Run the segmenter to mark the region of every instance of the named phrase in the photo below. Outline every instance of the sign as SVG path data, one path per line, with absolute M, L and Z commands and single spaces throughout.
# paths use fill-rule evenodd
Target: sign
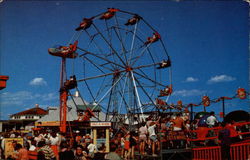
M 35 122 L 35 126 L 60 126 L 60 122 L 58 121 L 46 121 L 42 122 Z
M 9 156 L 14 154 L 14 149 L 13 144 L 14 140 L 15 142 L 21 144 L 23 147 L 23 139 L 21 138 L 4 138 L 4 150 L 5 158 L 7 158 Z
M 106 142 L 106 138 L 99 138 L 101 139 L 96 139 L 96 142 L 97 146 L 100 145 L 104 144 L 105 146 Z
M 91 122 L 90 125 L 92 127 L 111 127 L 111 122 Z

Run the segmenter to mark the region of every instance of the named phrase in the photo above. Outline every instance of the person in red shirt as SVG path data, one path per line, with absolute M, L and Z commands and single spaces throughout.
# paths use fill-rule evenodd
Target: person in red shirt
M 28 150 L 21 145 L 22 144 L 17 143 L 15 149 L 17 152 L 15 156 L 14 154 L 14 158 L 17 160 L 29 160 L 28 155 Z
M 230 135 L 231 141 L 233 143 L 240 141 L 239 135 L 238 134 L 238 130 L 237 132 L 236 127 L 234 123 L 236 123 L 232 120 L 230 124 L 229 122 L 226 126 L 226 129 L 227 127 L 230 131 Z
M 184 121 L 181 117 L 181 113 L 178 113 L 176 119 L 172 120 L 173 124 L 173 131 L 182 131 L 183 125 L 184 127 Z

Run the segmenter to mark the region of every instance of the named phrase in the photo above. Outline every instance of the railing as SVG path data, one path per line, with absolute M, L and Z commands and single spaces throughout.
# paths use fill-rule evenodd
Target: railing
M 209 147 L 193 148 L 192 150 L 193 158 L 191 159 L 196 160 L 221 160 L 221 148 L 220 146 L 217 146 L 213 147 Z M 240 143 L 234 144 L 230 146 L 230 154 L 231 160 L 246 160 L 250 159 L 250 142 L 246 143 Z
M 194 148 L 192 150 L 193 156 L 193 160 L 221 160 L 221 148 L 220 146 L 216 146 L 214 147 L 210 147 Z
M 230 152 L 231 160 L 246 160 L 250 159 L 250 143 L 238 143 L 240 144 L 235 144 L 231 145 Z
M 193 142 L 196 141 L 203 141 L 207 140 L 218 139 L 218 134 L 222 127 L 206 128 L 208 127 L 200 127 L 196 130 L 189 131 L 189 134 L 193 134 L 192 133 L 196 135 L 196 138 L 187 138 L 187 141 Z M 232 136 L 239 136 L 250 135 L 249 128 L 248 131 L 240 132 L 242 131 L 236 131 L 234 127 L 241 127 L 245 125 L 249 127 L 250 123 L 250 122 L 240 122 L 227 127 L 228 128 L 233 129 L 229 131 L 231 132 L 232 130 L 234 131 L 234 135 Z M 208 136 L 209 131 L 210 132 L 213 132 L 213 135 Z

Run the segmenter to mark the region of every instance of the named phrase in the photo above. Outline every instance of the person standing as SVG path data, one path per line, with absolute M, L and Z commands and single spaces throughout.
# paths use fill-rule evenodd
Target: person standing
M 81 145 L 77 145 L 76 148 L 74 155 L 74 160 L 87 160 L 87 159 L 83 153 L 83 147 Z
M 39 159 L 52 160 L 53 160 L 57 159 L 55 157 L 55 155 L 53 151 L 50 147 L 51 146 L 49 146 L 44 142 L 46 141 L 41 140 L 43 141 L 39 141 L 38 144 L 39 149 L 36 151 L 39 153 L 39 157 L 44 157 Z
M 105 159 L 108 160 L 122 160 L 122 159 L 116 152 L 116 145 L 115 144 L 111 142 L 110 145 L 110 152 L 105 155 Z
M 121 147 L 121 156 L 123 159 L 125 152 L 125 140 L 124 135 L 122 132 L 120 141 Z
M 155 145 L 157 141 L 157 137 L 155 131 L 156 126 L 155 122 L 151 122 L 149 128 L 148 126 L 149 139 L 151 143 L 152 147 L 152 154 L 153 156 L 157 156 L 155 153 Z
M 131 154 L 131 157 L 133 160 L 135 155 L 134 154 L 135 147 L 137 144 L 137 139 L 135 137 L 135 131 L 131 131 L 129 141 L 130 149 L 129 153 Z
M 21 145 L 22 144 L 17 143 L 16 147 L 15 148 L 16 152 L 17 150 L 17 154 L 14 156 L 15 160 L 29 160 L 28 155 L 28 150 Z
M 60 146 L 61 151 L 59 153 L 59 160 L 74 160 L 74 153 L 69 147 L 68 143 L 66 142 L 62 142 Z
M 144 121 L 139 129 L 139 143 L 140 143 L 139 147 L 140 153 L 144 155 L 145 153 L 145 145 L 147 140 L 147 136 L 146 136 L 148 132 L 147 129 L 146 123 Z
M 221 142 L 220 141 L 221 150 L 221 154 L 222 160 L 230 160 L 230 146 L 231 144 L 230 131 L 227 127 L 226 129 L 226 123 L 224 122 L 222 122 L 221 127 L 222 125 L 222 130 L 219 131 L 219 133 L 218 137 Z
M 215 112 L 211 111 L 213 112 L 210 112 L 210 116 L 208 117 L 207 118 L 206 123 L 210 129 L 211 128 L 214 127 L 217 122 L 218 124 L 218 121 L 215 116 Z
M 96 153 L 98 151 L 96 146 L 97 145 L 93 144 L 93 140 L 91 138 L 90 143 L 87 147 L 87 148 L 89 152 L 89 156 L 90 158 L 94 158 L 95 151 Z
M 53 151 L 55 155 L 57 160 L 59 159 L 59 154 L 58 150 L 59 146 L 58 147 L 59 143 L 59 138 L 54 131 L 53 133 L 52 131 L 51 136 L 48 137 L 50 138 L 48 138 L 51 144 L 51 146 L 50 146 Z
M 172 119 L 173 125 L 173 131 L 182 131 L 182 129 L 184 126 L 184 121 L 181 117 L 181 113 L 179 113 L 175 116 L 177 117 L 173 120 Z

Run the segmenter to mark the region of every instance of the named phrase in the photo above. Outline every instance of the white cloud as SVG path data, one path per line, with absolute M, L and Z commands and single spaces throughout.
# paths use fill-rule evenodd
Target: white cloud
M 34 93 L 27 91 L 17 91 L 19 92 L 10 93 L 12 92 L 7 92 L 0 94 L 1 102 L 0 100 L 0 105 L 3 106 L 7 106 L 16 105 L 14 106 L 22 105 L 26 104 L 28 102 L 35 103 L 33 104 L 40 103 L 51 101 L 58 99 L 58 95 L 55 94 L 57 93 L 53 93 L 35 94 Z
M 37 77 L 38 78 L 33 78 L 35 79 L 31 80 L 29 84 L 35 86 L 43 85 L 47 85 L 47 83 L 43 78 Z
M 231 76 L 225 75 L 217 75 L 213 77 L 212 77 L 208 80 L 208 84 L 216 83 L 223 82 L 228 82 L 236 80 L 236 78 Z
M 207 91 L 203 90 L 194 89 L 190 90 L 188 90 L 182 89 L 184 90 L 174 91 L 173 94 L 175 96 L 180 96 L 184 97 L 197 96 L 203 95 L 207 93 Z
M 187 77 L 185 81 L 186 82 L 196 82 L 200 79 L 192 77 L 191 77 Z
M 49 101 L 59 99 L 59 96 L 57 94 L 53 93 L 47 93 L 49 94 L 44 94 L 41 96 L 42 100 L 47 101 Z
M 33 99 L 33 94 L 32 96 L 31 92 L 25 91 L 18 91 L 20 92 L 10 93 L 12 92 L 7 92 L 0 94 L 1 100 L 0 104 L 3 105 L 22 105 L 24 101 L 31 100 Z

